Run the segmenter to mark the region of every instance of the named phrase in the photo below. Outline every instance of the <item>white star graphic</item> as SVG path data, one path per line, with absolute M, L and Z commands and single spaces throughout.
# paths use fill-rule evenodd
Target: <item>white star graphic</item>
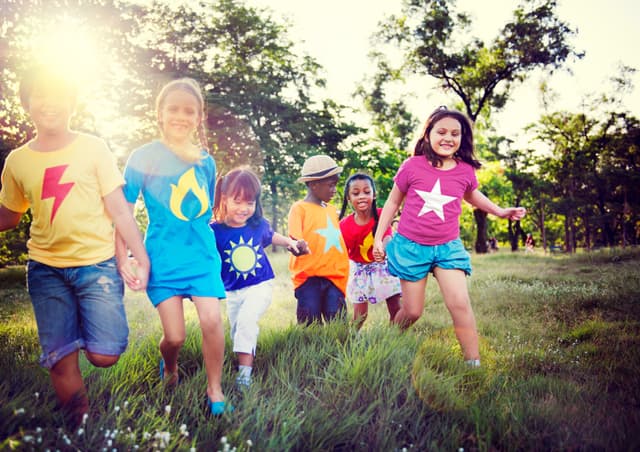
M 427 213 L 433 211 L 443 222 L 445 219 L 443 209 L 444 205 L 455 200 L 455 197 L 444 195 L 441 192 L 440 181 L 438 178 L 431 192 L 424 191 L 415 189 L 416 192 L 425 202 L 417 217 L 419 217 Z

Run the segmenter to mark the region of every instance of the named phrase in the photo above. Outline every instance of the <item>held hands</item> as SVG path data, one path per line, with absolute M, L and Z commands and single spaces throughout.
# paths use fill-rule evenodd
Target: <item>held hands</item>
M 310 252 L 307 242 L 304 240 L 296 240 L 292 238 L 289 240 L 289 244 L 286 249 L 294 255 L 294 256 L 298 256 L 303 255 L 311 253 Z
M 146 289 L 149 276 L 149 266 L 147 265 L 140 264 L 134 257 L 128 258 L 118 259 L 118 269 L 124 281 L 130 289 L 137 291 Z
M 386 256 L 384 243 L 380 240 L 375 240 L 374 242 L 372 254 L 376 262 L 383 262 Z

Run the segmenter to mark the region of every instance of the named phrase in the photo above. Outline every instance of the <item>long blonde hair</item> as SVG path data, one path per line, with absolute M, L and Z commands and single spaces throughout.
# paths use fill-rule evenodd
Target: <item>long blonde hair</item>
M 193 95 L 198 101 L 200 109 L 200 122 L 197 131 L 197 138 L 201 147 L 205 149 L 208 154 L 209 150 L 205 126 L 206 114 L 204 98 L 200 86 L 194 79 L 185 77 L 179 79 L 173 80 L 167 83 L 160 91 L 156 99 L 156 112 L 159 115 L 168 94 L 173 91 L 178 90 L 183 90 Z M 182 159 L 191 163 L 199 162 L 203 157 L 199 148 L 184 150 L 171 149 Z M 162 124 L 158 118 L 160 131 L 162 134 Z

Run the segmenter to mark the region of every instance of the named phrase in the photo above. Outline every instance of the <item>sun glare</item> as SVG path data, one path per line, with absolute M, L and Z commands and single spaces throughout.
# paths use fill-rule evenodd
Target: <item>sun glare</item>
M 104 59 L 97 45 L 96 38 L 77 20 L 69 16 L 65 16 L 39 31 L 37 36 L 32 38 L 31 50 L 35 61 L 53 68 L 57 71 L 74 79 L 78 84 L 79 91 L 84 91 L 91 88 L 98 79 L 104 64 Z

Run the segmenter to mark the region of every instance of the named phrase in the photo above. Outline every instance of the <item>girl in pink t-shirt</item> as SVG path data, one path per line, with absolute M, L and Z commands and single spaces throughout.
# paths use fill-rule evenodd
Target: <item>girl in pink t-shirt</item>
M 340 214 L 340 228 L 348 252 L 350 264 L 350 273 L 347 288 L 347 298 L 353 303 L 354 311 L 354 322 L 359 329 L 366 319 L 368 312 L 368 303 L 374 304 L 382 300 L 386 300 L 391 322 L 400 308 L 400 283 L 398 278 L 389 274 L 386 262 L 376 262 L 372 254 L 373 246 L 373 237 L 376 232 L 380 211 L 376 206 L 376 195 L 374 181 L 368 174 L 356 173 L 349 177 L 345 185 L 343 202 Z M 383 240 L 387 241 L 391 238 L 392 232 L 390 226 L 384 233 Z M 344 218 L 348 203 L 353 207 L 354 213 Z
M 394 185 L 381 213 L 374 241 L 373 255 L 378 262 L 384 260 L 386 254 L 390 273 L 400 278 L 403 302 L 393 321 L 405 329 L 419 319 L 423 311 L 427 278 L 429 273 L 433 273 L 441 290 L 445 304 L 452 317 L 454 328 L 466 362 L 473 366 L 480 366 L 480 361 L 477 328 L 464 276 L 471 273 L 470 257 L 459 237 L 459 219 L 461 212 L 461 199 L 465 200 L 477 208 L 502 218 L 520 220 L 527 211 L 521 207 L 500 208 L 479 191 L 474 171 L 482 165 L 475 158 L 471 124 L 465 115 L 455 110 L 440 107 L 427 118 L 423 132 L 417 142 L 413 156 L 404 161 L 394 179 Z M 385 248 L 384 233 L 404 201 L 397 232 Z

